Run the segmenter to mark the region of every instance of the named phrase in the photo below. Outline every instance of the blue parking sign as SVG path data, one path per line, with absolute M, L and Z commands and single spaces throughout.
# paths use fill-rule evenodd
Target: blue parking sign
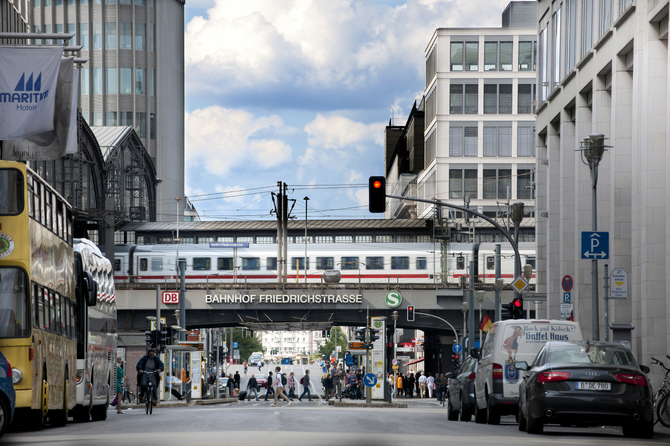
M 571 303 L 571 293 L 569 292 L 564 292 L 563 295 L 563 302 L 564 304 L 568 304 Z

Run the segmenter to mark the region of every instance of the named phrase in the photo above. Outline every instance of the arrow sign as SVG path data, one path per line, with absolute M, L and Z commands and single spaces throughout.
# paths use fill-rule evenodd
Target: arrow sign
M 581 258 L 594 260 L 605 259 L 609 259 L 609 232 L 582 231 Z
M 377 377 L 375 374 L 371 373 L 367 373 L 364 377 L 363 379 L 365 386 L 370 387 L 374 387 L 377 383 Z

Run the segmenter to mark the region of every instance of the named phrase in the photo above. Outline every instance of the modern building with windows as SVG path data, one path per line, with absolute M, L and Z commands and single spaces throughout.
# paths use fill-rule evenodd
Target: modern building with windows
M 532 215 L 534 207 L 533 178 L 535 160 L 533 143 L 535 127 L 532 98 L 536 77 L 536 33 L 533 25 L 536 20 L 536 2 L 511 2 L 502 14 L 502 28 L 440 28 L 435 31 L 425 51 L 426 69 L 425 99 L 424 168 L 417 178 L 417 197 L 427 199 L 436 198 L 462 206 L 469 196 L 470 206 L 491 217 L 500 216 L 508 202 L 523 201 L 526 206 L 526 212 Z M 418 203 L 416 216 L 425 217 L 432 212 L 432 205 Z
M 40 33 L 59 32 L 75 32 L 72 44 L 83 45 L 79 56 L 90 59 L 81 69 L 79 103 L 83 117 L 92 126 L 132 126 L 152 159 L 159 179 L 156 200 L 156 220 L 161 221 L 177 221 L 175 198 L 184 196 L 184 0 L 32 0 L 28 13 L 32 32 Z M 184 216 L 185 200 L 181 200 L 179 216 Z
M 563 295 L 561 277 L 571 275 L 575 284 L 571 292 L 574 317 L 580 324 L 584 335 L 591 337 L 595 321 L 600 340 L 605 340 L 604 264 L 625 270 L 628 276 L 621 286 L 628 299 L 609 300 L 609 323 L 632 324 L 631 348 L 640 364 L 649 364 L 651 356 L 667 354 L 670 343 L 670 303 L 670 241 L 670 179 L 668 165 L 670 155 L 668 93 L 670 87 L 668 43 L 668 0 L 540 0 L 538 4 L 538 85 L 542 85 L 537 94 L 537 199 L 538 291 L 548 293 L 549 317 L 558 318 Z M 582 259 L 582 231 L 593 231 L 592 185 L 588 157 L 595 161 L 600 155 L 597 151 L 583 152 L 579 149 L 595 134 L 604 134 L 605 149 L 598 167 L 597 182 L 597 230 L 609 232 L 609 259 L 598 261 L 598 316 L 596 321 L 593 312 L 591 260 Z M 659 385 L 662 375 L 652 368 L 654 385 Z

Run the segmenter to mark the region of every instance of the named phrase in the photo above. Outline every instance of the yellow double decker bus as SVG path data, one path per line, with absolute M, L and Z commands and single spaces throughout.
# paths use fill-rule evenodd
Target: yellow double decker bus
M 66 424 L 69 410 L 75 406 L 76 372 L 76 310 L 72 210 L 66 200 L 23 163 L 0 161 L 0 349 L 12 364 L 16 403 L 15 421 L 26 424 L 34 429 L 40 429 L 48 422 L 56 427 Z

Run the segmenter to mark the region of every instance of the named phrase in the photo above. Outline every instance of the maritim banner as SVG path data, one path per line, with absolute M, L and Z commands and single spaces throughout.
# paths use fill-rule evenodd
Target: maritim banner
M 54 130 L 54 111 L 57 81 L 64 47 L 40 48 L 20 47 L 22 48 L 0 48 L 0 140 L 11 140 L 47 131 Z

